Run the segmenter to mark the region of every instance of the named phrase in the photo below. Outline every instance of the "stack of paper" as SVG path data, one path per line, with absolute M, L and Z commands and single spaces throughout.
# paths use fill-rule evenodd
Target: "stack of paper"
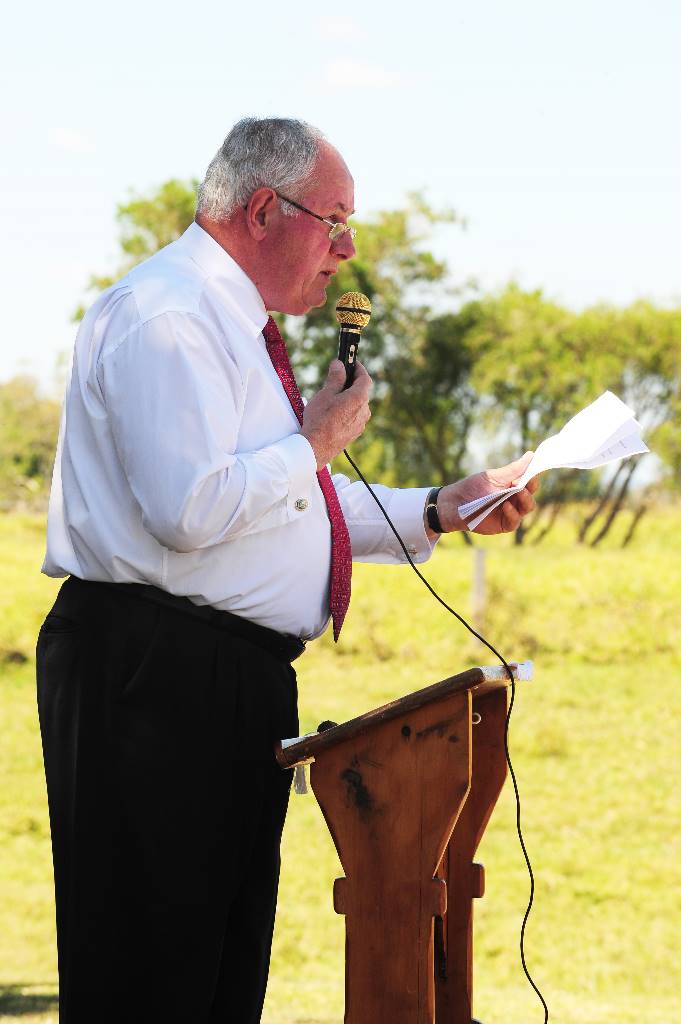
M 542 442 L 536 450 L 527 468 L 515 486 L 492 492 L 459 506 L 458 513 L 463 520 L 467 520 L 467 528 L 472 531 L 501 503 L 524 488 L 532 478 L 545 471 L 558 468 L 592 469 L 628 456 L 649 452 L 641 437 L 641 429 L 633 411 L 613 393 L 606 391 L 599 398 L 577 414 L 555 435 Z

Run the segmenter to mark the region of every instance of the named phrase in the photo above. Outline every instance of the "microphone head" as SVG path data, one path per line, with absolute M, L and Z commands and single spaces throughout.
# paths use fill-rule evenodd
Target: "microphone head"
M 342 325 L 353 326 L 361 330 L 368 324 L 371 314 L 371 303 L 367 296 L 358 292 L 345 292 L 338 300 L 336 304 L 336 319 Z

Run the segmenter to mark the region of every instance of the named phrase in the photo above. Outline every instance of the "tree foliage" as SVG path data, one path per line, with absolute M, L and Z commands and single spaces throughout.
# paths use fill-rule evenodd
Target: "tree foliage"
M 560 428 L 577 411 L 608 387 L 635 408 L 649 443 L 662 461 L 664 485 L 681 489 L 681 310 L 662 310 L 642 301 L 622 310 L 600 305 L 577 314 L 546 298 L 539 290 L 526 292 L 513 283 L 498 292 L 462 301 L 461 291 L 454 288 L 447 265 L 431 252 L 435 231 L 462 223 L 455 211 L 434 209 L 421 193 L 411 193 L 402 208 L 382 211 L 358 225 L 357 257 L 343 265 L 329 286 L 327 304 L 301 318 L 288 318 L 284 329 L 291 340 L 292 360 L 303 391 L 317 390 L 337 349 L 336 301 L 343 292 L 357 289 L 372 300 L 372 318 L 359 352 L 375 381 L 371 427 L 353 448 L 365 470 L 395 484 L 447 482 L 471 468 L 472 452 L 484 449 L 500 461 L 517 456 Z M 543 480 L 541 510 L 517 538 L 530 535 L 536 543 L 548 533 L 568 500 L 587 499 L 578 535 L 583 542 L 599 543 L 628 503 L 631 511 L 628 541 L 646 511 L 649 491 L 637 489 L 635 501 L 630 501 L 641 462 L 631 459 L 609 473 L 560 472 Z M 90 287 L 100 289 L 181 234 L 193 218 L 197 183 L 172 179 L 147 196 L 135 196 L 119 206 L 116 215 L 120 228 L 121 263 L 115 275 L 92 277 Z
M 39 508 L 44 505 L 50 481 L 59 422 L 60 408 L 58 402 L 40 396 L 35 379 L 28 376 L 19 376 L 0 384 L 0 511 L 21 508 Z
M 149 195 L 134 195 L 127 201 L 118 205 L 115 216 L 119 227 L 119 243 L 121 251 L 121 262 L 113 273 L 91 275 L 87 290 L 95 293 L 103 291 L 136 265 L 179 237 L 194 219 L 198 180 L 186 182 L 176 179 L 170 179 Z M 81 304 L 74 313 L 74 320 L 81 320 L 88 306 Z
M 335 315 L 336 300 L 346 291 L 362 291 L 372 301 L 372 316 L 360 349 L 360 357 L 375 380 L 371 430 L 353 446 L 366 468 L 382 474 L 385 480 L 404 484 L 457 474 L 461 464 L 460 435 L 456 422 L 446 423 L 446 409 L 453 408 L 446 389 L 464 386 L 468 370 L 464 352 L 455 359 L 442 348 L 442 327 L 432 313 L 435 304 L 454 293 L 446 265 L 426 248 L 435 227 L 456 224 L 459 219 L 453 210 L 434 210 L 420 193 L 411 193 L 403 209 L 379 212 L 373 219 L 357 224 L 357 257 L 342 266 L 328 289 L 326 306 L 311 310 L 302 320 L 287 319 L 286 330 L 293 337 L 292 360 L 298 376 L 310 390 L 315 390 L 325 377 L 329 362 L 337 352 L 338 325 Z M 436 349 L 440 359 L 437 363 L 430 349 Z M 429 395 L 428 407 L 423 402 L 424 393 Z

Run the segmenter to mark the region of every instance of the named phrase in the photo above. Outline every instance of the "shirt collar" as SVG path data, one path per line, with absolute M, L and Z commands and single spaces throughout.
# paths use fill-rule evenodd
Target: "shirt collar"
M 180 239 L 190 257 L 211 279 L 224 288 L 234 307 L 234 311 L 249 334 L 254 337 L 261 333 L 268 319 L 268 314 L 261 296 L 256 286 L 234 259 L 213 237 L 194 221 L 189 226 Z

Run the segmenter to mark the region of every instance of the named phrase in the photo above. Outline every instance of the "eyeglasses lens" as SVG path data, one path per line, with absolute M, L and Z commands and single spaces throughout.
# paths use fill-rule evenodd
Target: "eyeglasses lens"
M 334 241 L 337 240 L 347 233 L 349 233 L 351 239 L 354 239 L 357 230 L 349 225 L 338 222 L 338 223 L 334 224 L 329 233 L 329 238 Z

